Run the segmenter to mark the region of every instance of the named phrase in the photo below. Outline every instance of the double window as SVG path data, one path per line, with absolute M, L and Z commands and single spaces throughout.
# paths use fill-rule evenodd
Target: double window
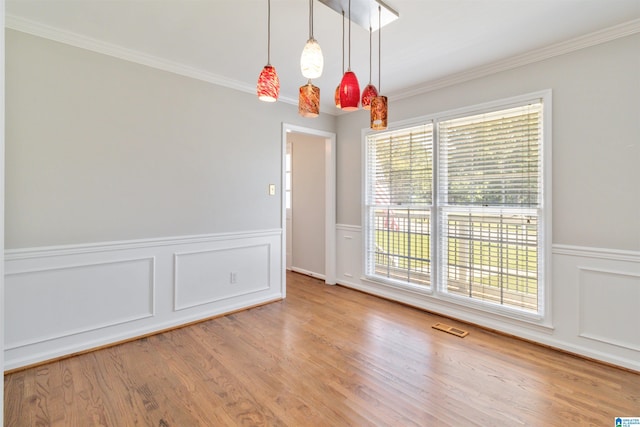
M 365 201 L 365 273 L 370 279 L 425 292 L 486 308 L 493 307 L 540 316 L 544 314 L 545 204 L 544 114 L 545 96 L 531 98 L 450 114 L 444 114 L 383 132 L 366 134 Z

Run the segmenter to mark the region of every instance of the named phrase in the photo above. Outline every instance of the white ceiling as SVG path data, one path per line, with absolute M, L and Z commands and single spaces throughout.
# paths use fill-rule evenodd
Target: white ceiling
M 254 92 L 258 75 L 267 61 L 267 0 L 6 0 L 6 26 L 112 54 L 244 90 Z M 546 48 L 613 27 L 624 28 L 626 32 L 640 32 L 640 0 L 384 0 L 399 13 L 399 19 L 382 28 L 382 92 L 391 99 L 426 90 L 449 76 L 459 76 L 533 51 L 543 52 Z M 308 0 L 271 0 L 271 64 L 275 66 L 281 81 L 281 101 L 297 103 L 298 86 L 307 83 L 300 73 L 299 58 L 308 36 Z M 314 35 L 322 47 L 325 60 L 324 74 L 313 83 L 321 88 L 322 111 L 334 114 L 333 93 L 342 76 L 342 16 L 317 1 L 314 5 Z M 369 30 L 352 24 L 351 69 L 356 72 L 362 89 L 369 81 Z M 374 33 L 374 83 L 377 87 L 377 33 Z

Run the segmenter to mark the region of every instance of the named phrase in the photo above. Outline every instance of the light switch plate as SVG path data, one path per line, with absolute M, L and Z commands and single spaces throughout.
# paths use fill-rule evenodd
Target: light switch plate
M 276 193 L 276 185 L 274 184 L 269 184 L 269 189 L 268 191 L 269 195 L 274 196 Z

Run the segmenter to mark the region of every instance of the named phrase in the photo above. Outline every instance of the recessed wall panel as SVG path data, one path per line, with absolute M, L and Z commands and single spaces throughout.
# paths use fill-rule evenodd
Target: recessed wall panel
M 640 282 L 640 275 L 604 270 L 579 268 L 580 327 L 580 336 L 635 350 L 640 351 Z
M 270 244 L 220 249 L 175 254 L 175 309 L 179 310 L 264 290 L 268 290 L 270 286 L 269 275 L 269 262 Z
M 5 296 L 6 300 L 5 315 L 7 320 L 5 348 L 9 349 L 93 330 L 151 316 L 153 315 L 154 266 L 154 258 L 143 258 L 92 264 L 70 265 L 47 269 L 30 270 L 8 273 L 5 278 Z

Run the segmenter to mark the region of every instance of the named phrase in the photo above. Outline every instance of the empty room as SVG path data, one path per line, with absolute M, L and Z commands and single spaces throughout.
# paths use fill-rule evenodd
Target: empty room
M 3 34 L 2 199 L 1 354 L 4 377 L 0 417 L 6 426 L 451 426 L 640 426 L 640 0 L 2 0 Z

